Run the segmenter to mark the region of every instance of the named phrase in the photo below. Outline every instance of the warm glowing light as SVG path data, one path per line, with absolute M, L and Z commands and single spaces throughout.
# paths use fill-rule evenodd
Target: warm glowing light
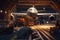
M 55 16 L 51 14 L 49 17 L 53 17 Z
M 45 23 L 50 23 L 48 21 Z
M 28 12 L 34 13 L 38 13 L 37 9 L 34 7 L 34 4 L 32 8 L 31 6 L 27 11 Z
M 39 26 L 42 28 L 46 29 L 50 29 L 50 27 L 48 26 Z
M 36 29 L 34 27 L 30 27 L 32 29 Z
M 7 11 L 4 12 L 7 13 Z
M 1 13 L 4 11 L 0 10 Z
M 45 10 L 45 8 L 42 9 Z
M 45 24 L 47 25 L 37 25 L 31 26 L 31 29 L 50 29 L 51 27 L 55 27 L 55 25 L 51 25 Z

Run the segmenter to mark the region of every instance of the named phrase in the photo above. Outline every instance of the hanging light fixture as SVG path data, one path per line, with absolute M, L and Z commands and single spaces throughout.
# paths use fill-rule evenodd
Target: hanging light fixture
M 48 17 L 54 17 L 54 15 L 52 14 Z
M 34 4 L 32 8 L 31 6 L 27 11 L 27 13 L 38 13 L 37 9 L 34 7 Z
M 36 17 L 38 12 L 36 8 L 35 9 L 34 4 L 32 8 L 31 6 L 27 11 L 27 15 L 28 15 L 33 18 L 35 19 L 35 17 Z
M 49 17 L 51 21 L 55 20 L 54 14 L 53 16 L 52 13 Z

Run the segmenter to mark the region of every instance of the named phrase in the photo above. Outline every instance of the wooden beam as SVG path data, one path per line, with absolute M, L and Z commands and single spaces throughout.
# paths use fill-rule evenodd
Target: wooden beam
M 50 1 L 21 1 L 17 4 L 20 5 L 27 5 L 27 6 L 31 5 L 35 5 L 35 6 L 39 5 L 44 6 L 45 5 L 49 5 L 50 3 Z
M 60 10 L 56 4 L 52 1 L 51 0 L 50 6 L 59 13 L 60 13 Z
M 50 0 L 18 0 L 21 1 L 52 1 Z

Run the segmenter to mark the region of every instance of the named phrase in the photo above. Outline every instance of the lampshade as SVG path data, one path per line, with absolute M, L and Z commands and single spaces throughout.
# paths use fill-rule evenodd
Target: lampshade
M 30 7 L 27 11 L 27 13 L 38 13 L 37 9 L 33 6 L 34 7 Z

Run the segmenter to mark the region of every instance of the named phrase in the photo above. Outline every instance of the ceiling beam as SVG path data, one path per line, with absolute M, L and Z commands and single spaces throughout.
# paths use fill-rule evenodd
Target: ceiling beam
M 17 4 L 20 5 L 28 5 L 26 6 L 35 5 L 36 6 L 41 5 L 42 6 L 51 4 L 50 3 L 50 1 L 21 1 Z
M 52 1 L 50 0 L 18 0 L 21 1 Z
M 60 10 L 56 4 L 52 1 L 51 0 L 50 6 L 55 10 L 60 13 Z
M 52 8 L 58 12 L 60 13 L 60 11 L 57 5 L 52 1 L 46 1 L 48 0 L 42 1 L 44 0 L 38 1 L 40 0 L 36 1 L 27 1 L 29 0 L 25 1 L 21 0 L 23 1 L 20 1 L 19 0 L 18 5 L 25 6 L 33 6 L 31 5 L 38 6 L 51 6 L 51 8 Z

